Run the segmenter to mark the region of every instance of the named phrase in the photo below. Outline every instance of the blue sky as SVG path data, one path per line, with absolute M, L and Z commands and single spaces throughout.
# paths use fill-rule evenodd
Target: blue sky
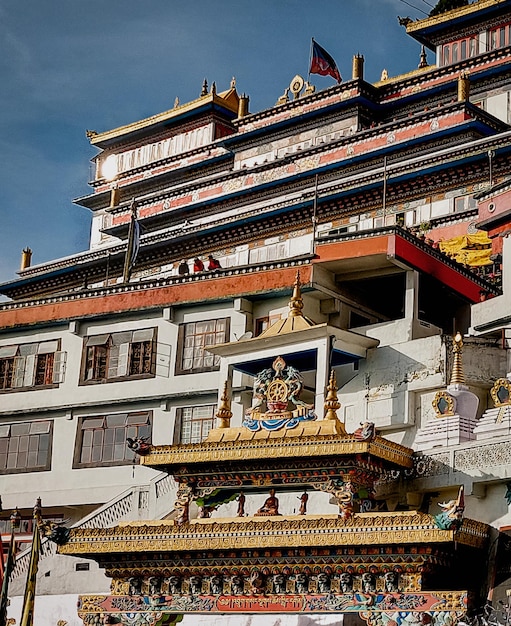
M 171 108 L 177 95 L 182 104 L 199 96 L 203 78 L 216 82 L 219 91 L 228 88 L 231 77 L 236 76 L 238 91 L 250 95 L 250 111 L 272 107 L 296 73 L 306 77 L 311 36 L 332 54 L 345 80 L 351 77 L 352 55 L 359 52 L 365 56 L 365 77 L 370 81 L 378 80 L 384 67 L 392 76 L 417 68 L 421 49 L 398 24 L 397 15 L 423 18 L 436 0 L 281 0 L 35 0 L 0 0 L 0 219 L 0 282 L 15 280 L 23 247 L 32 247 L 34 264 L 88 249 L 90 212 L 73 204 L 72 199 L 89 193 L 90 160 L 96 153 L 85 137 L 85 129 L 104 131 Z M 312 76 L 312 81 L 319 90 L 334 84 L 330 77 Z

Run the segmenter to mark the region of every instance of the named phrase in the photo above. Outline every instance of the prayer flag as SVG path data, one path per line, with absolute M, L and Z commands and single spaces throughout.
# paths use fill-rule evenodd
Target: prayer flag
M 14 568 L 15 558 L 15 550 L 14 527 L 11 532 L 11 537 L 7 559 L 3 573 L 3 578 L 0 599 L 0 624 L 7 624 L 8 589 L 11 575 Z M 0 557 L 3 559 L 3 553 Z
M 340 84 L 342 80 L 340 73 L 334 60 L 326 50 L 322 47 L 312 38 L 312 53 L 309 73 L 319 74 L 323 76 L 330 75 Z
M 141 227 L 137 218 L 137 207 L 135 199 L 133 199 L 131 205 L 131 215 L 128 236 L 128 241 L 123 272 L 123 282 L 128 283 L 130 279 L 132 270 L 135 264 L 140 248 L 140 241 Z
M 33 626 L 34 622 L 34 612 L 36 589 L 36 581 L 39 559 L 41 548 L 41 541 L 39 527 L 38 523 L 39 519 L 34 516 L 34 525 L 32 545 L 29 568 L 26 582 L 20 626 Z
M 129 269 L 132 269 L 136 261 L 140 247 L 140 224 L 135 216 L 133 219 L 133 240 L 130 260 L 129 263 Z

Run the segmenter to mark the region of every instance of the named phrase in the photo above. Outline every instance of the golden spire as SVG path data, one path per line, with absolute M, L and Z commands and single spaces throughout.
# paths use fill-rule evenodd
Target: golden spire
M 232 412 L 230 409 L 230 399 L 227 392 L 227 386 L 229 382 L 225 381 L 222 395 L 220 405 L 217 412 L 215 416 L 218 418 L 218 428 L 230 428 L 230 421 L 232 417 Z
M 452 349 L 454 356 L 453 366 L 450 384 L 452 385 L 459 384 L 465 384 L 465 379 L 463 371 L 462 358 L 462 353 L 463 343 L 461 334 L 457 332 L 453 340 L 453 349 Z
M 426 50 L 424 45 L 422 45 L 421 50 L 420 61 L 418 67 L 420 69 L 427 67 L 428 65 Z
M 300 272 L 297 270 L 293 293 L 289 305 L 290 311 L 289 316 L 292 317 L 301 316 L 303 307 L 303 300 L 301 295 L 300 282 Z
M 208 86 L 207 79 L 205 78 L 202 85 L 200 96 L 206 96 L 208 93 Z
M 324 420 L 334 420 L 337 422 L 337 426 L 336 430 L 338 434 L 347 435 L 344 424 L 339 419 L 337 415 L 337 411 L 341 406 L 338 400 L 336 379 L 334 370 L 332 370 L 330 376 L 329 383 L 327 387 L 327 396 L 324 404 L 325 412 Z

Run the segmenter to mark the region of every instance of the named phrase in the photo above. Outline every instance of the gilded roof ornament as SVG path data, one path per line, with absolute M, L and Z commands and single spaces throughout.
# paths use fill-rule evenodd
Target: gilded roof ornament
M 278 99 L 276 103 L 276 106 L 280 105 L 285 104 L 289 101 L 289 88 L 286 88 L 284 92 Z
M 301 316 L 303 308 L 303 300 L 301 295 L 300 282 L 300 274 L 297 270 L 294 286 L 292 297 L 289 303 L 290 312 L 289 315 L 292 316 Z
M 426 50 L 424 45 L 422 45 L 421 50 L 420 61 L 418 67 L 420 69 L 427 67 L 428 65 Z
M 288 317 L 277 321 L 265 330 L 258 338 L 263 338 L 275 336 L 299 330 L 304 330 L 315 326 L 314 322 L 303 316 L 303 312 L 304 305 L 301 292 L 300 277 L 299 271 L 297 271 L 292 295 L 289 304 L 289 312 Z
M 233 76 L 230 83 L 230 87 L 231 89 L 235 89 L 236 87 L 236 78 Z
M 489 392 L 494 402 L 495 407 L 511 406 L 511 381 L 507 378 L 498 378 Z
M 202 85 L 200 96 L 206 96 L 208 93 L 208 83 L 206 78 L 205 78 Z
M 227 389 L 228 385 L 228 381 L 225 381 L 222 395 L 220 405 L 216 414 L 216 416 L 218 419 L 217 428 L 229 428 L 232 415 L 230 404 L 230 400 Z
M 324 420 L 335 420 L 338 425 L 337 430 L 338 434 L 347 435 L 344 424 L 338 419 L 337 411 L 341 406 L 337 396 L 337 388 L 335 372 L 332 370 L 330 375 L 326 399 L 324 405 L 325 411 Z
M 279 356 L 273 361 L 272 368 L 267 368 L 258 373 L 255 378 L 252 407 L 247 410 L 243 426 L 254 432 L 260 430 L 275 431 L 284 428 L 288 429 L 297 427 L 301 422 L 315 420 L 316 416 L 313 411 L 313 405 L 303 402 L 299 397 L 303 389 L 303 379 L 299 371 L 291 365 L 287 365 L 283 357 Z M 289 403 L 295 406 L 294 410 L 288 410 Z M 266 411 L 262 410 L 266 405 Z

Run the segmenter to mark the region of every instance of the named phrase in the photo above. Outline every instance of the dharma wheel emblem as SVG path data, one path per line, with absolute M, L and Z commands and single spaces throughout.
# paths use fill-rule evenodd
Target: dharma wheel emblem
M 293 428 L 303 421 L 313 420 L 317 418 L 312 410 L 313 406 L 302 401 L 299 397 L 303 388 L 303 378 L 297 369 L 287 364 L 280 355 L 274 361 L 271 368 L 264 369 L 255 376 L 252 407 L 247 410 L 243 425 L 254 431 L 262 429 L 269 430 L 277 430 L 284 427 Z

